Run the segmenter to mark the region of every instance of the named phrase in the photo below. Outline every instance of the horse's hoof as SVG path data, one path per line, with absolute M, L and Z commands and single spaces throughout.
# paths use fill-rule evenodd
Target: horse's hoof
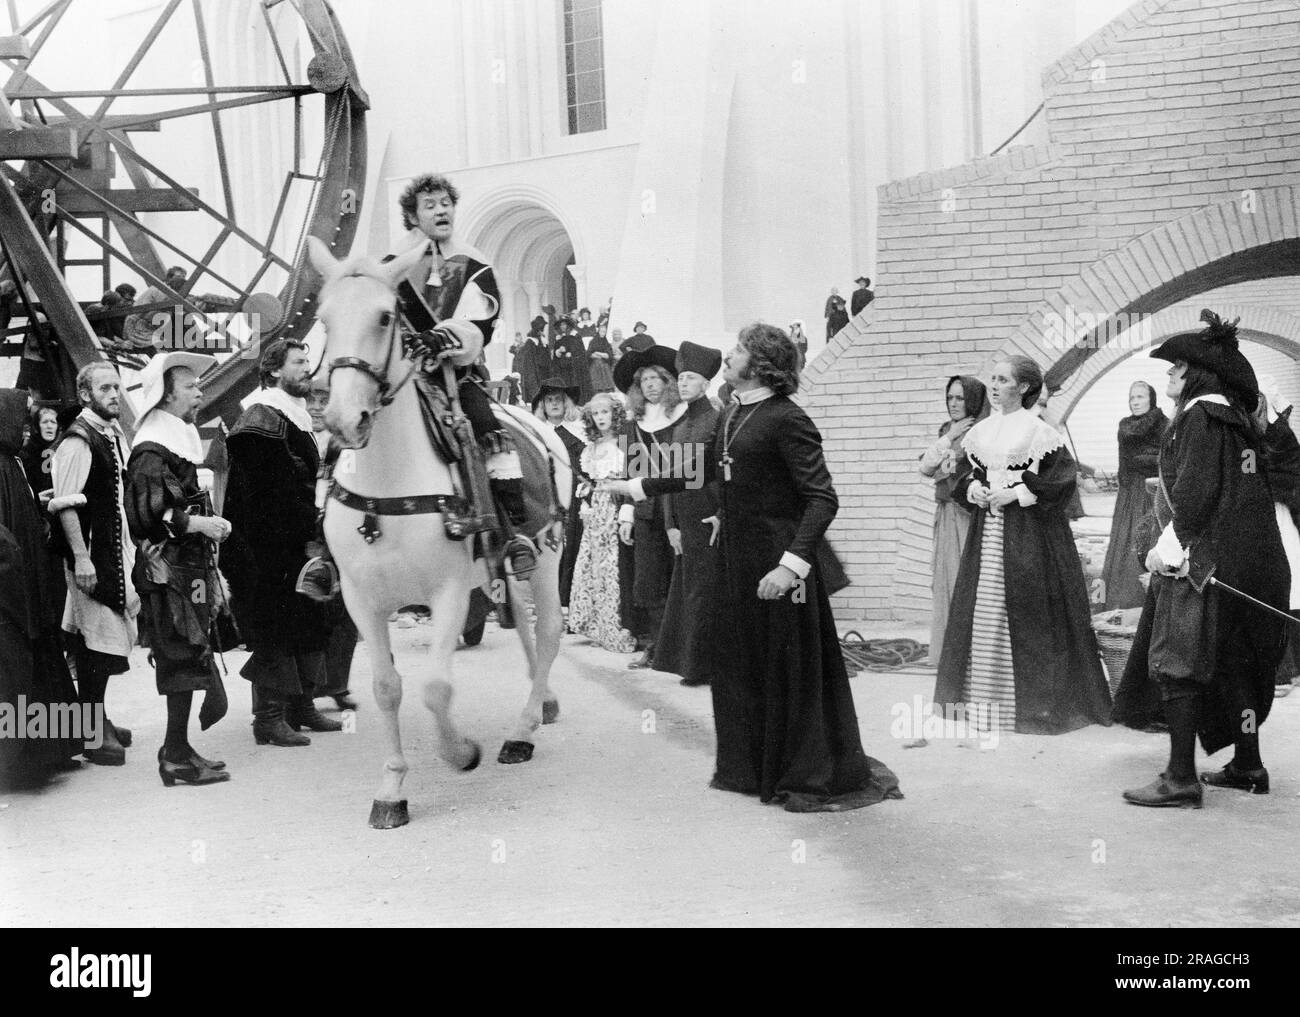
M 515 764 L 530 761 L 534 751 L 534 744 L 524 741 L 506 740 L 498 756 L 498 762 L 502 764 Z
M 548 699 L 543 702 L 542 707 L 542 724 L 549 724 L 555 723 L 559 719 L 560 711 L 560 707 L 558 699 Z
M 374 800 L 369 821 L 370 827 L 376 829 L 392 829 L 409 824 L 408 801 L 404 799 L 396 802 L 388 801 Z
M 473 753 L 472 757 L 465 765 L 461 767 L 461 772 L 468 772 L 477 768 L 481 762 L 482 754 L 480 745 L 477 743 L 473 743 Z

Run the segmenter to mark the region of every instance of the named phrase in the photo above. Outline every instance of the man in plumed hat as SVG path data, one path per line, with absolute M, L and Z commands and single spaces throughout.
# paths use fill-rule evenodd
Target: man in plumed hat
M 1161 443 L 1156 514 L 1164 529 L 1145 561 L 1152 576 L 1122 684 L 1116 695 L 1115 719 L 1140 727 L 1141 705 L 1150 701 L 1149 683 L 1155 681 L 1171 738 L 1167 767 L 1150 784 L 1123 792 L 1133 805 L 1202 807 L 1202 785 L 1268 794 L 1269 776 L 1260 757 L 1258 731 L 1271 709 L 1275 668 L 1282 653 L 1291 575 L 1277 524 L 1261 442 L 1248 416 L 1257 408 L 1258 386 L 1252 367 L 1239 349 L 1235 325 L 1203 310 L 1204 330 L 1175 335 L 1150 354 L 1171 363 L 1167 395 L 1176 401 L 1177 411 Z M 1223 769 L 1196 776 L 1195 745 L 1198 735 L 1207 754 L 1233 744 L 1234 757 Z
M 576 493 L 580 478 L 580 458 L 586 442 L 579 432 L 578 389 L 559 377 L 549 377 L 542 382 L 531 404 L 534 415 L 554 428 L 565 447 L 571 464 L 571 478 L 570 507 L 565 521 L 564 534 L 564 546 L 561 557 L 559 578 L 561 603 L 566 609 L 569 603 L 575 565 L 582 532 L 582 524 L 578 514 Z
M 682 685 L 701 686 L 710 684 L 715 669 L 717 604 L 716 599 L 718 512 L 717 481 L 705 482 L 706 455 L 712 444 L 719 415 L 707 394 L 709 383 L 722 367 L 722 352 L 684 340 L 676 356 L 677 386 L 687 410 L 675 428 L 674 445 L 680 452 L 680 469 L 699 482 L 683 491 L 664 496 L 666 532 L 676 558 L 654 657 L 656 669 L 682 676 Z

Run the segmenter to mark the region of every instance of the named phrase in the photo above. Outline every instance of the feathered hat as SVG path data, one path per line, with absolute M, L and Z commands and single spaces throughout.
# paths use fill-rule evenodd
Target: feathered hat
M 1172 337 L 1152 352 L 1149 356 L 1171 362 L 1184 361 L 1214 373 L 1226 387 L 1233 389 L 1247 412 L 1253 413 L 1258 405 L 1258 384 L 1254 370 L 1245 356 L 1240 352 L 1237 335 L 1238 318 L 1226 323 L 1217 314 L 1205 308 L 1200 315 L 1200 320 L 1207 325 L 1202 331 L 1181 333 Z

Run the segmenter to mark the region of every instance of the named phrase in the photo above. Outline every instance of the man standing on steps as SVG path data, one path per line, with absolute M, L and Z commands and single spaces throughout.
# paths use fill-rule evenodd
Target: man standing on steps
M 339 731 L 343 725 L 320 714 L 312 701 L 316 688 L 327 685 L 325 650 L 329 636 L 328 606 L 296 591 L 298 578 L 308 560 L 324 553 L 318 535 L 315 490 L 320 457 L 305 399 L 312 387 L 306 345 L 296 340 L 277 340 L 264 351 L 259 366 L 261 384 L 227 438 L 230 472 L 224 512 L 233 528 L 222 562 L 232 590 L 232 608 L 252 655 L 240 674 L 253 683 L 254 733 L 257 743 L 299 747 L 311 741 L 296 730 L 303 725 L 316 732 Z
M 102 709 L 109 677 L 129 671 L 129 654 L 136 641 L 140 600 L 129 578 L 137 553 L 130 537 L 125 508 L 125 473 L 130 446 L 118 422 L 123 394 L 117 369 L 107 362 L 95 362 L 81 369 L 75 382 L 82 410 L 69 426 L 52 459 L 53 495 L 47 510 L 57 519 L 67 568 L 68 592 L 62 628 L 72 634 L 80 702 Z M 131 732 L 114 726 L 104 717 L 102 744 L 85 749 L 84 758 L 99 765 L 123 765 Z
M 874 292 L 870 289 L 871 279 L 860 275 L 855 281 L 858 287 L 851 295 L 850 308 L 852 317 L 854 317 L 868 306 L 874 300 Z

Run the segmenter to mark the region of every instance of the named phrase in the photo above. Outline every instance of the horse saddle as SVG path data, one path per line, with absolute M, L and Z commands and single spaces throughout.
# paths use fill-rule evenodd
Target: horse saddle
M 567 452 L 557 438 L 548 439 L 545 428 L 528 415 L 499 403 L 493 403 L 494 415 L 508 440 L 502 444 L 503 451 L 512 448 L 518 453 L 522 475 L 522 487 L 527 520 L 521 531 L 536 535 L 555 522 L 564 520 L 570 486 L 568 471 L 570 467 Z M 478 454 L 476 449 L 467 455 L 467 447 L 476 442 L 468 420 L 456 417 L 450 398 L 442 386 L 437 384 L 417 384 L 417 389 L 425 429 L 434 450 L 448 465 L 460 468 L 462 489 L 469 492 L 474 486 L 465 471 L 473 466 L 466 460 Z

